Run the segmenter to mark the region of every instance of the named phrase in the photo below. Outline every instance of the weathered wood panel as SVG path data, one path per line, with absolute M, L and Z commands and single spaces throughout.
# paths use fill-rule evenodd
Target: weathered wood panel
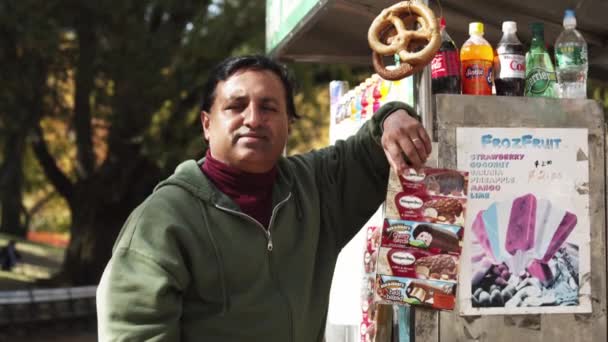
M 414 330 L 416 342 L 434 342 L 439 341 L 439 312 L 437 311 L 421 308 L 415 308 L 415 330 Z
M 457 167 L 456 138 L 456 127 L 508 127 L 587 128 L 589 132 L 589 176 L 591 228 L 591 276 L 592 298 L 593 314 L 552 314 L 517 316 L 494 316 L 460 317 L 457 312 L 442 312 L 433 316 L 417 309 L 416 322 L 416 333 L 417 341 L 439 341 L 443 342 L 460 341 L 545 341 L 549 342 L 568 341 L 578 342 L 597 341 L 607 341 L 606 290 L 607 265 L 606 260 L 606 162 L 606 132 L 603 113 L 598 103 L 590 100 L 566 100 L 484 96 L 438 95 L 436 99 L 439 136 L 439 166 L 453 168 Z

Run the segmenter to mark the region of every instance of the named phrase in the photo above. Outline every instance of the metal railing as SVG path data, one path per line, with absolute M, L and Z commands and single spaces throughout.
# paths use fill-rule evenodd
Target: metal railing
M 95 317 L 96 313 L 95 296 L 96 290 L 96 286 L 87 286 L 83 287 L 74 287 L 50 289 L 40 289 L 5 291 L 0 291 L 0 326 L 12 325 L 22 323 L 34 323 L 36 322 Z

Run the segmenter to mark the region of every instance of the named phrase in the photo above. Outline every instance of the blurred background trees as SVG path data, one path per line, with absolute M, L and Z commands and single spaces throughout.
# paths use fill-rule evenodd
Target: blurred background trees
M 264 2 L 239 0 L 194 1 L 186 0 L 95 1 L 59 0 L 7 0 L 0 3 L 0 134 L 0 232 L 25 238 L 29 231 L 66 232 L 70 237 L 61 271 L 53 278 L 56 284 L 96 284 L 110 255 L 113 243 L 128 214 L 150 193 L 157 182 L 170 174 L 181 160 L 203 157 L 205 149 L 201 134 L 198 105 L 201 88 L 210 67 L 231 54 L 264 53 Z M 343 66 L 296 65 L 294 69 L 298 82 L 297 108 L 304 118 L 295 125 L 289 147 L 293 153 L 326 145 L 328 138 L 329 106 L 327 84 L 332 79 L 357 79 L 357 71 Z
M 198 105 L 202 85 L 211 66 L 230 55 L 264 52 L 265 1 L 229 0 L 109 0 L 89 1 L 67 0 L 3 0 L 0 7 L 0 233 L 13 237 L 25 237 L 35 232 L 65 233 L 69 238 L 61 270 L 53 279 L 55 284 L 96 284 L 110 255 L 113 243 L 128 214 L 150 193 L 157 182 L 169 175 L 181 160 L 203 157 L 205 148 L 201 133 Z M 355 86 L 372 72 L 366 68 L 358 69 L 337 65 L 298 64 L 290 65 L 298 81 L 296 105 L 303 118 L 294 125 L 288 146 L 288 153 L 303 152 L 326 145 L 328 141 L 329 115 L 328 82 L 334 79 L 348 80 Z M 592 79 L 589 95 L 608 107 L 608 83 Z

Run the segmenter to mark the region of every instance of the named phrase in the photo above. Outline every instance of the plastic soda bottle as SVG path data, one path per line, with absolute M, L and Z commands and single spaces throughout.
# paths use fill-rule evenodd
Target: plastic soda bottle
M 460 69 L 460 60 L 458 50 L 454 42 L 445 29 L 446 24 L 443 16 L 440 20 L 441 34 L 441 44 L 431 63 L 432 93 L 435 94 L 441 93 L 456 94 L 460 94 L 461 90 Z
M 559 95 L 562 98 L 586 98 L 586 88 L 588 66 L 587 49 L 587 44 L 584 38 L 576 29 L 576 18 L 573 10 L 566 10 L 563 22 L 564 29 L 557 39 L 555 46 L 555 56 Z
M 469 23 L 469 31 L 470 37 L 463 45 L 460 52 L 461 66 L 462 94 L 483 95 L 492 95 L 492 67 L 494 54 L 491 45 L 483 38 L 484 32 L 484 27 L 482 23 L 478 22 Z
M 506 96 L 524 96 L 525 72 L 525 53 L 523 45 L 516 35 L 517 29 L 516 23 L 512 21 L 505 21 L 502 25 L 503 36 L 499 42 L 497 48 L 498 59 L 494 69 L 495 77 L 496 94 Z
M 555 89 L 556 77 L 553 65 L 549 55 L 545 48 L 544 35 L 544 27 L 543 23 L 531 23 L 531 29 L 533 36 L 530 48 L 526 55 L 526 65 L 525 96 L 538 97 L 555 97 Z

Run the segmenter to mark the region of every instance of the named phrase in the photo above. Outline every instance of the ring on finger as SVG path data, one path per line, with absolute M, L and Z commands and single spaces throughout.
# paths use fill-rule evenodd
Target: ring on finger
M 418 141 L 420 141 L 420 139 L 418 138 L 414 138 L 410 140 L 414 143 L 416 143 Z

